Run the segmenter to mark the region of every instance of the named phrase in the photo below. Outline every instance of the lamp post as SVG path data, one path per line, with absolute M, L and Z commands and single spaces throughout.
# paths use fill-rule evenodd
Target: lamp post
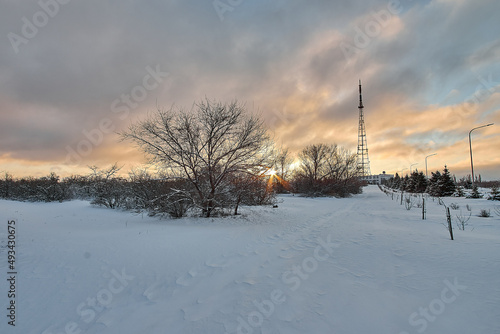
M 412 166 L 414 166 L 418 164 L 419 163 L 413 163 L 415 164 L 411 164 L 410 167 L 410 177 L 412 173 Z
M 489 124 L 477 127 L 474 128 L 469 131 L 469 140 L 470 152 L 471 164 L 471 168 L 472 184 L 474 185 L 475 180 L 474 178 L 473 159 L 472 151 L 471 138 L 471 134 L 474 130 L 494 125 L 494 123 L 491 123 Z
M 427 162 L 427 158 L 433 156 L 437 155 L 437 153 L 435 153 L 430 155 L 429 155 L 425 157 L 426 174 L 426 178 L 428 178 Z

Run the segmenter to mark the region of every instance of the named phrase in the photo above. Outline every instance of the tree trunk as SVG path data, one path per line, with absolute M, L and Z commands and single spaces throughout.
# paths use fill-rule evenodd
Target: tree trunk
M 241 196 L 239 196 L 237 201 L 236 204 L 234 212 L 234 215 L 238 215 L 238 208 L 241 201 Z

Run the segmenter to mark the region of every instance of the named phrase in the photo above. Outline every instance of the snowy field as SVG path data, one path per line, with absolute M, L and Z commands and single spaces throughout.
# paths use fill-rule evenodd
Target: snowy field
M 347 199 L 322 198 L 318 199 L 283 196 L 277 209 L 267 207 L 243 208 L 243 216 L 211 219 L 161 220 L 143 215 L 94 207 L 83 201 L 44 204 L 0 201 L 0 267 L 2 274 L 0 289 L 1 318 L 0 333 L 117 333 L 298 333 L 374 334 L 451 333 L 484 334 L 500 333 L 500 217 L 495 214 L 494 206 L 500 203 L 484 200 L 445 198 L 445 204 L 456 203 L 461 207 L 452 211 L 455 238 L 452 242 L 444 225 L 446 220 L 444 207 L 435 202 L 429 201 L 427 221 L 421 220 L 421 208 L 408 210 L 373 186 L 368 186 L 363 194 Z M 7 223 L 9 219 L 16 219 L 16 327 L 8 326 Z M 467 202 L 471 207 L 472 216 L 465 231 L 456 229 L 455 216 L 462 210 L 465 214 Z M 480 209 L 490 209 L 492 217 L 478 218 Z

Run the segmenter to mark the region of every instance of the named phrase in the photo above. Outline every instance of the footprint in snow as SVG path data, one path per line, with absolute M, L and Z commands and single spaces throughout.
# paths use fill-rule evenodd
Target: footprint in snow
M 244 283 L 250 285 L 254 285 L 258 283 L 258 279 L 255 277 L 243 277 L 245 278 L 235 280 L 236 285 L 237 284 L 240 284 Z
M 195 276 L 194 276 L 189 272 L 180 277 L 176 280 L 176 284 L 183 286 L 190 286 L 194 280 Z
M 393 249 L 392 251 L 393 255 L 400 257 L 404 256 L 408 254 L 406 250 L 400 249 Z
M 205 263 L 206 266 L 216 268 L 225 268 L 230 266 L 235 263 L 237 263 L 239 259 L 237 258 L 230 258 L 226 259 L 224 258 L 220 258 L 222 259 L 208 260 Z
M 292 259 L 294 256 L 288 253 L 288 254 L 283 255 L 279 255 L 279 258 L 286 259 Z

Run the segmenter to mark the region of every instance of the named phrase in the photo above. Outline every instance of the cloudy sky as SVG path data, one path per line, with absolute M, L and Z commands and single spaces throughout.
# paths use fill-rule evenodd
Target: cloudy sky
M 496 125 L 473 131 L 474 171 L 490 179 L 500 179 L 500 2 L 496 0 L 348 0 L 273 0 L 150 0 L 146 1 L 124 0 L 97 1 L 67 0 L 1 0 L 0 23 L 0 172 L 7 171 L 17 176 L 32 175 L 86 173 L 88 165 L 104 166 L 116 162 L 129 168 L 143 163 L 143 155 L 129 142 L 120 142 L 117 133 L 159 106 L 191 108 L 194 102 L 204 98 L 245 103 L 249 111 L 260 114 L 278 143 L 296 152 L 309 143 L 337 143 L 355 152 L 357 147 L 358 105 L 358 80 L 362 79 L 368 144 L 372 173 L 395 172 L 419 163 L 413 167 L 425 171 L 425 155 L 439 153 L 429 159 L 429 170 L 442 169 L 445 164 L 459 177 L 470 171 L 468 133 L 473 127 L 491 123 Z

